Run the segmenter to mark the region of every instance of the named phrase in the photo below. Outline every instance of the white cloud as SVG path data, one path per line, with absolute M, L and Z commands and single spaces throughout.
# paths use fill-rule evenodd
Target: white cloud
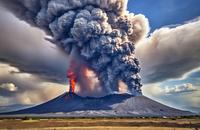
M 15 100 L 16 101 L 10 101 L 13 102 L 17 102 L 19 104 L 39 104 L 45 102 L 58 96 L 65 92 L 67 90 L 68 90 L 66 86 L 53 83 L 43 82 L 45 83 L 40 83 L 36 88 L 31 90 L 32 89 L 28 89 L 25 91 L 16 95 Z
M 179 86 L 161 86 L 163 85 L 158 83 L 156 84 L 152 84 L 144 85 L 143 90 L 144 95 L 153 99 L 169 106 L 174 107 L 179 109 L 188 110 L 196 112 L 200 112 L 200 99 L 199 101 L 200 95 L 200 86 L 194 86 L 191 84 L 190 83 L 178 85 Z
M 163 85 L 158 83 L 156 84 L 152 84 L 144 85 L 143 89 L 144 93 L 144 95 L 151 96 L 151 95 L 155 96 L 168 95 L 174 94 L 187 93 L 196 91 L 200 91 L 197 86 L 193 86 L 191 83 L 187 83 L 178 85 L 170 86 L 161 86 Z
M 0 63 L 0 73 L 0 100 L 0 104 L 1 106 L 5 105 L 16 104 L 36 104 L 44 102 L 57 96 L 63 93 L 68 89 L 67 85 L 64 85 L 47 81 L 43 80 L 32 74 L 28 73 L 22 73 L 15 67 L 13 67 L 9 65 Z
M 164 92 L 167 94 L 182 93 L 188 92 L 197 91 L 197 87 L 196 89 L 191 83 L 187 83 L 185 84 L 180 85 L 176 85 L 173 87 L 167 87 L 169 86 L 164 87 Z
M 16 73 L 20 72 L 18 71 L 20 70 L 15 67 L 13 67 L 7 64 L 3 63 L 0 62 L 0 75 L 6 75 L 6 74 L 14 72 Z
M 18 88 L 14 85 L 16 84 L 10 83 L 4 83 L 0 85 L 0 88 L 5 90 L 10 91 L 12 92 L 17 91 Z
M 151 98 L 167 105 L 175 107 L 181 109 L 186 109 L 195 111 L 200 113 L 200 92 L 199 87 L 196 83 L 196 86 L 189 83 L 184 83 L 188 77 L 191 73 L 199 71 L 200 63 L 200 20 L 199 18 L 188 22 L 183 25 L 178 26 L 174 28 L 162 28 L 157 30 L 153 32 L 149 38 L 139 43 L 136 48 L 136 53 L 140 60 L 142 68 L 142 73 L 141 71 L 143 82 L 147 83 L 143 87 L 143 94 Z M 179 81 L 180 82 L 184 80 L 183 84 L 176 85 L 162 86 L 163 81 Z
M 179 78 L 181 77 L 186 73 L 200 66 L 200 20 L 196 20 L 189 23 L 187 23 L 183 25 L 178 26 L 174 28 L 162 28 L 157 30 L 152 33 L 150 37 L 137 44 L 136 49 L 136 54 L 139 59 L 141 63 L 142 69 L 141 73 L 143 80 L 143 82 L 148 83 L 153 83 L 162 81 L 175 78 Z

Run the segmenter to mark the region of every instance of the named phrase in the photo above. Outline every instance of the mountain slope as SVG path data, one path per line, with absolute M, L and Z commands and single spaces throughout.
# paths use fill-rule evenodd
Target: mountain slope
M 99 98 L 85 97 L 81 97 L 75 94 L 70 93 L 66 93 L 58 97 L 43 104 L 34 107 L 21 110 L 7 113 L 6 114 L 47 114 L 52 114 L 61 113 L 62 115 L 69 116 L 123 116 L 179 116 L 192 115 L 192 113 L 187 111 L 183 111 L 166 106 L 148 98 L 144 96 L 139 96 L 135 97 L 131 95 L 127 94 L 114 94 Z

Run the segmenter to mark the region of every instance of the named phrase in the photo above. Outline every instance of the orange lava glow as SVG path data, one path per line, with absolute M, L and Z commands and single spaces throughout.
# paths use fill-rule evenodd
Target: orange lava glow
M 67 78 L 69 79 L 70 87 L 69 91 L 70 93 L 74 93 L 75 91 L 76 80 L 76 76 L 74 72 L 70 69 L 67 71 Z

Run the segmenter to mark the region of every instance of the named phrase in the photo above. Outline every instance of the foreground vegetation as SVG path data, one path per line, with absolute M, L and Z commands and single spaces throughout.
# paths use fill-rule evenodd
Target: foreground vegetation
M 94 128 L 97 130 L 124 130 L 122 129 L 131 130 L 137 129 L 142 130 L 148 130 L 146 129 L 158 130 L 162 129 L 163 130 L 198 130 L 200 127 L 200 117 L 198 116 L 194 116 L 192 117 L 186 117 L 166 118 L 167 117 L 161 118 L 61 118 L 43 118 L 35 117 L 33 118 L 29 117 L 13 118 L 5 118 L 1 117 L 0 122 L 0 129 L 34 129 L 32 128 L 39 129 L 45 129 L 52 130 L 50 129 L 74 130 L 93 130 Z

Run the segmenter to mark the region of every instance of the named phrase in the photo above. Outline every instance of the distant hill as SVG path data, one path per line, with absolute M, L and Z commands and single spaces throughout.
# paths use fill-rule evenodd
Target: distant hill
M 88 97 L 82 97 L 72 93 L 64 93 L 63 95 L 59 96 L 56 98 L 47 102 L 34 107 L 29 108 L 21 110 L 5 113 L 3 114 L 10 114 L 8 115 L 15 114 L 13 115 L 20 114 L 41 114 L 45 115 L 46 114 L 51 115 L 70 116 L 74 117 L 101 116 L 183 116 L 192 115 L 194 114 L 188 111 L 184 111 L 173 108 L 167 106 L 157 102 L 144 96 L 135 96 L 127 94 L 113 94 L 98 98 Z

